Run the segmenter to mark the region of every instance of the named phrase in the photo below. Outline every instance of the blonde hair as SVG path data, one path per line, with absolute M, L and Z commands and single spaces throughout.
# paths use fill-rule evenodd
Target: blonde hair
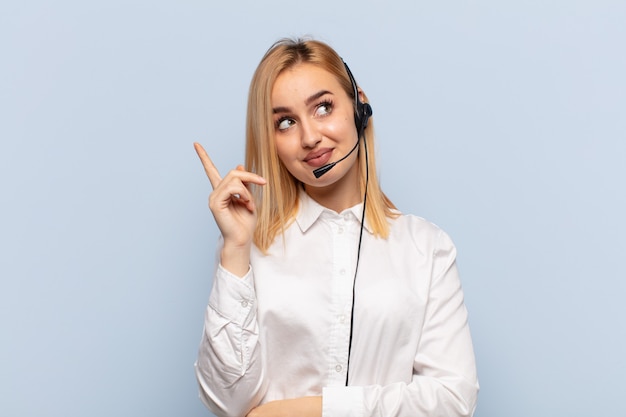
M 255 245 L 265 253 L 278 234 L 282 232 L 294 219 L 298 206 L 299 181 L 291 175 L 280 160 L 276 150 L 274 125 L 271 98 L 272 89 L 277 78 L 283 71 L 301 63 L 314 64 L 334 75 L 347 94 L 354 100 L 354 90 L 342 59 L 332 48 L 321 42 L 313 40 L 284 39 L 275 43 L 265 54 L 255 72 L 250 85 L 247 114 L 246 141 L 246 169 L 262 176 L 268 181 L 264 187 L 253 187 L 253 192 L 257 203 L 258 217 L 254 238 Z M 390 232 L 387 218 L 398 216 L 394 205 L 381 190 L 377 177 L 374 152 L 368 153 L 368 168 L 364 155 L 364 143 L 360 140 L 358 157 L 361 193 L 365 191 L 366 168 L 370 169 L 367 193 L 366 218 L 376 236 L 386 238 Z M 363 134 L 369 150 L 374 150 L 373 122 L 371 118 Z

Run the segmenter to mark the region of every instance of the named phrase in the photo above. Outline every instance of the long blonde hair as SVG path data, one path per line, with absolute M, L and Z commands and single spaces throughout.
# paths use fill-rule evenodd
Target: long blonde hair
M 276 149 L 271 97 L 272 90 L 277 77 L 285 70 L 301 63 L 314 64 L 334 75 L 347 94 L 354 100 L 354 90 L 342 59 L 330 46 L 316 40 L 284 39 L 275 43 L 265 54 L 255 72 L 250 85 L 247 114 L 246 141 L 246 169 L 262 176 L 268 181 L 264 187 L 253 187 L 258 210 L 258 219 L 254 237 L 254 244 L 265 253 L 278 234 L 283 232 L 294 218 L 298 207 L 298 196 L 300 183 L 285 167 L 279 158 Z M 389 233 L 388 218 L 398 216 L 394 205 L 381 190 L 377 176 L 374 152 L 368 154 L 368 168 L 364 154 L 364 143 L 360 140 L 358 157 L 361 193 L 365 191 L 366 169 L 369 168 L 369 179 L 367 193 L 366 218 L 376 236 L 386 238 Z M 364 134 L 368 149 L 374 150 L 373 122 L 371 117 Z

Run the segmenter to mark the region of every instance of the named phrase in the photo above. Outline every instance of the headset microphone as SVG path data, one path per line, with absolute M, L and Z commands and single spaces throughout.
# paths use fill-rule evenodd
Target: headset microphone
M 358 139 L 355 145 L 348 154 L 336 161 L 318 168 L 313 171 L 314 177 L 319 178 L 334 167 L 338 163 L 346 159 L 350 154 L 356 150 L 359 144 L 359 141 L 363 135 L 364 131 L 367 126 L 369 119 L 373 112 L 369 103 L 364 103 L 359 100 L 357 84 L 347 64 L 344 61 L 344 65 L 348 74 L 353 87 L 356 107 L 355 110 L 355 124 L 357 129 Z
M 358 140 L 354 147 L 350 150 L 350 152 L 340 159 L 336 161 L 313 170 L 313 173 L 316 178 L 319 178 L 331 169 L 338 163 L 344 160 L 352 153 L 357 149 L 359 143 Z

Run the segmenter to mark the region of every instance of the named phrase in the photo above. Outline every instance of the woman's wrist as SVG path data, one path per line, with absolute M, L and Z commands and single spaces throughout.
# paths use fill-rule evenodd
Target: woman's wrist
M 250 252 L 251 246 L 250 244 L 244 245 L 229 245 L 225 243 L 224 247 L 222 248 L 220 261 L 222 266 L 231 273 L 239 277 L 242 277 L 246 275 L 249 269 L 250 259 Z

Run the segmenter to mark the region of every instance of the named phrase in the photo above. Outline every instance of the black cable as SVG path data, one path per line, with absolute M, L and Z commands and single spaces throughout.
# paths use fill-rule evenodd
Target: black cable
M 348 350 L 348 358 L 346 368 L 346 379 L 345 386 L 348 386 L 350 361 L 354 323 L 354 316 L 356 279 L 358 270 L 361 250 L 361 246 L 364 226 L 366 209 L 367 193 L 369 178 L 369 169 L 367 143 L 364 137 L 363 139 L 365 155 L 366 173 L 365 189 L 363 203 L 361 222 L 357 253 L 357 257 L 352 289 L 352 300 L 350 324 L 350 328 Z

